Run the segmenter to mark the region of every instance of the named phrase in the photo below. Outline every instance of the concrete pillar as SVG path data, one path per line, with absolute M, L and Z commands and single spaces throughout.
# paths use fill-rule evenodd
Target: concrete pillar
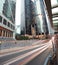
M 10 37 L 10 33 L 8 31 L 8 37 Z
M 6 32 L 6 38 L 7 36 L 7 30 Z
M 7 38 L 8 36 L 8 30 L 7 32 Z
M 3 29 L 2 31 L 2 38 L 3 36 Z
M 6 36 L 6 30 L 5 32 L 5 38 Z
M 15 40 L 15 32 L 16 31 L 12 32 L 12 36 Z

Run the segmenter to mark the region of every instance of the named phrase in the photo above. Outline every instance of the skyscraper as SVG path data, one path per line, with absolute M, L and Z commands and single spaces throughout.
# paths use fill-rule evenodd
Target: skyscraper
M 3 6 L 3 14 L 14 23 L 15 19 L 15 3 L 16 5 L 15 1 L 11 0 L 5 0 L 5 2 Z
M 15 4 L 16 4 L 15 0 L 0 0 L 0 37 L 13 37 L 13 35 L 15 28 Z
M 25 0 L 22 2 L 23 3 L 23 6 L 22 6 L 23 7 L 21 11 L 22 11 L 22 14 L 21 14 L 21 27 L 22 28 L 21 31 L 24 31 L 24 34 L 32 34 L 32 26 L 34 28 L 34 31 L 36 31 L 37 34 L 37 22 L 36 21 L 38 17 L 37 17 L 37 12 L 36 12 L 36 5 L 35 2 L 31 0 Z M 37 17 L 37 18 L 36 17 Z M 25 18 L 25 19 L 24 19 Z M 23 22 L 23 23 L 22 23 Z M 24 26 L 25 25 L 25 26 Z
M 32 18 L 31 13 L 31 0 L 23 0 L 22 4 L 23 3 L 24 4 L 20 6 L 22 6 L 21 9 L 22 7 L 21 11 L 22 9 L 21 16 L 21 34 L 23 30 L 24 32 L 24 34 L 31 34 L 31 21 L 32 23 L 31 18 Z M 24 18 L 25 18 L 25 19 L 24 20 Z
M 43 28 L 42 26 L 43 31 L 41 32 L 48 34 L 49 33 L 48 30 L 47 20 L 46 19 L 45 8 L 43 0 L 40 0 L 40 4 L 42 17 L 43 25 L 42 23 Z

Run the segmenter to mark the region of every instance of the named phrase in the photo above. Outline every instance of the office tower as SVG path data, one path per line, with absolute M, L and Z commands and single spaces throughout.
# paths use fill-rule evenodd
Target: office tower
M 42 31 L 43 29 L 42 33 L 48 34 L 49 32 L 48 33 L 48 28 L 46 16 L 44 3 L 43 0 L 40 0 L 40 4 L 42 17 Z
M 15 30 L 15 4 L 16 4 L 15 0 L 1 0 L 0 3 L 0 37 L 13 37 L 13 34 Z
M 21 9 L 22 7 L 21 12 L 22 10 L 21 15 L 21 33 L 24 32 L 23 34 L 30 34 L 28 35 L 32 34 L 32 27 L 33 27 L 35 32 L 36 32 L 37 35 L 38 33 L 38 29 L 36 20 L 37 22 L 38 20 L 38 18 L 36 10 L 36 6 L 35 1 L 29 0 L 23 0 L 21 7 L 22 5 Z
M 5 2 L 3 6 L 3 14 L 14 23 L 15 19 L 15 5 L 16 5 L 15 1 L 11 0 L 5 0 Z
M 22 34 L 31 34 L 31 24 L 32 20 L 30 19 L 32 19 L 31 12 L 31 0 L 23 0 L 21 7 L 21 12 L 22 10 L 21 15 L 21 35 L 23 31 L 24 33 Z

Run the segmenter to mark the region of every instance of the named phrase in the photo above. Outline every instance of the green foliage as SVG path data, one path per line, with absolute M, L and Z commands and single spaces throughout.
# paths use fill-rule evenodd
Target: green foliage
M 27 40 L 30 39 L 26 36 L 20 36 L 19 39 L 22 40 Z
M 17 39 L 15 40 L 27 40 L 30 39 L 26 36 L 23 36 L 19 34 L 16 34 L 15 38 Z

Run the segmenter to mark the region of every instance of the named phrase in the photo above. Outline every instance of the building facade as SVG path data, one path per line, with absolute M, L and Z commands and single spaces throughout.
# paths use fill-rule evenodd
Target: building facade
M 21 6 L 21 12 L 22 10 L 21 15 L 21 34 L 31 34 L 31 24 L 32 20 L 30 19 L 32 19 L 31 12 L 31 0 L 23 0 L 23 2 L 20 2 L 24 4 L 22 5 Z M 22 33 L 23 32 L 25 33 Z
M 52 20 L 53 24 L 53 27 L 56 33 L 57 32 L 58 34 L 58 0 L 55 0 L 55 2 L 54 4 L 53 2 L 54 0 L 51 0 L 51 6 L 52 10 L 51 8 L 52 12 L 52 18 L 53 22 Z
M 37 27 L 38 22 L 35 21 L 38 21 L 37 11 L 36 11 L 36 4 L 35 1 L 32 0 L 25 0 L 23 1 L 23 6 L 21 7 L 22 9 L 21 10 L 22 12 L 21 12 L 21 33 L 24 32 L 23 34 L 28 34 L 31 35 L 32 34 L 32 30 L 34 28 L 34 32 L 36 32 L 36 34 L 38 34 L 38 27 Z M 24 18 L 26 18 L 24 19 Z M 22 7 L 23 7 L 23 8 Z
M 15 1 L 12 0 L 2 0 L 1 2 L 0 0 L 0 37 L 8 37 L 6 38 L 10 37 L 13 37 L 13 35 L 15 28 Z M 10 2 L 10 1 L 11 1 L 11 5 Z
M 24 0 L 24 12 L 26 12 L 22 14 L 24 14 L 25 21 L 23 18 L 24 22 L 23 20 L 24 24 L 22 24 L 26 26 L 23 27 L 23 31 L 21 31 L 25 33 L 23 34 L 32 34 L 32 28 L 33 30 L 35 33 L 35 34 L 39 35 L 37 34 L 43 34 L 41 33 L 46 34 L 48 34 L 53 32 L 52 26 L 51 22 L 52 24 L 52 21 L 51 16 L 52 18 L 51 14 L 51 10 L 49 9 L 48 8 L 46 0 Z M 49 0 L 49 2 L 50 2 L 50 1 Z M 21 15 L 21 17 L 22 17 L 22 16 Z M 21 23 L 22 23 L 22 22 L 21 21 Z

